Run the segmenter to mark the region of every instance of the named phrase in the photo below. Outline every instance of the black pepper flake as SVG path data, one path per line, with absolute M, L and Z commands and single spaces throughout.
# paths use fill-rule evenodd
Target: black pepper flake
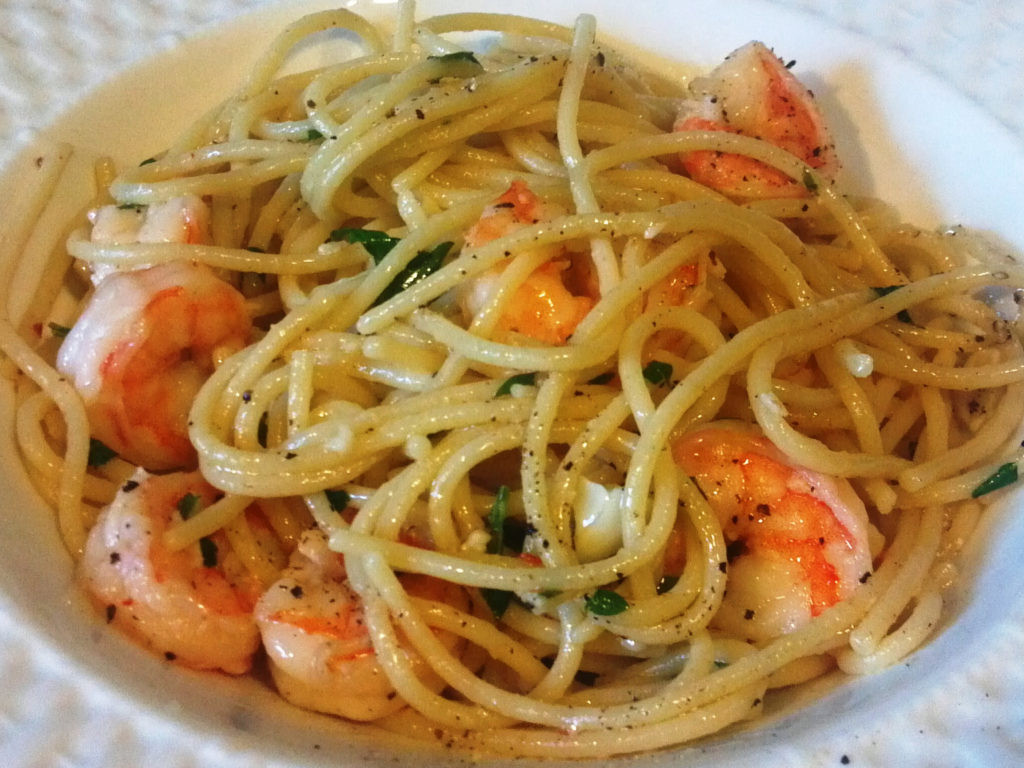
M 843 765 L 849 765 L 851 761 L 848 755 L 842 755 L 840 762 Z
M 755 611 L 752 609 L 747 609 L 744 613 L 744 620 L 752 620 L 755 615 Z
M 116 552 L 112 552 L 109 557 L 109 561 L 111 565 L 115 565 L 119 563 L 121 559 L 120 553 Z
M 208 537 L 203 537 L 198 542 L 202 559 L 203 566 L 209 568 L 217 567 L 218 562 L 218 548 L 216 543 Z
M 415 116 L 416 114 L 417 119 L 421 120 L 425 119 L 425 115 L 422 109 L 417 108 L 415 111 Z
M 122 485 L 122 491 L 127 493 L 133 491 L 139 487 L 139 481 L 129 480 Z
M 747 547 L 744 541 L 740 540 L 736 540 L 727 544 L 726 549 L 727 561 L 731 562 L 737 558 L 747 553 Z
M 300 585 L 296 585 L 289 590 L 292 596 L 296 598 L 301 598 L 303 595 L 303 589 Z
M 866 583 L 871 577 L 872 576 L 871 572 L 866 572 L 859 578 L 859 582 L 862 584 Z
M 241 397 L 242 401 L 246 403 L 250 402 L 252 398 L 252 390 L 246 390 L 242 392 Z
M 114 619 L 116 615 L 117 606 L 113 604 L 107 604 L 105 611 L 106 619 L 107 623 L 111 623 Z
M 164 653 L 165 659 L 172 662 L 176 660 L 177 656 L 174 652 L 168 651 Z

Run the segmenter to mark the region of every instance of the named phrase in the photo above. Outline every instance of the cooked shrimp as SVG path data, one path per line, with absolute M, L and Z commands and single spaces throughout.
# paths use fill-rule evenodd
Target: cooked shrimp
M 330 550 L 325 537 L 319 530 L 306 531 L 283 576 L 257 602 L 255 614 L 277 687 L 285 699 L 301 707 L 337 715 L 353 720 L 370 721 L 394 712 L 405 706 L 376 659 L 359 598 L 348 584 L 342 556 Z M 411 594 L 466 608 L 467 594 L 458 586 L 426 576 L 407 575 L 400 577 L 404 586 Z M 442 632 L 441 637 L 449 648 L 457 647 L 458 639 Z M 443 682 L 429 673 L 425 675 L 438 690 Z M 414 665 L 422 671 L 427 665 L 417 657 L 412 657 Z
M 193 195 L 186 195 L 146 206 L 124 205 L 107 205 L 90 211 L 88 217 L 92 225 L 90 240 L 95 243 L 107 244 L 158 243 L 202 244 L 210 242 L 210 210 L 200 197 Z M 92 264 L 92 281 L 97 284 L 105 277 L 120 270 L 115 265 L 99 262 Z
M 499 328 L 524 335 L 547 344 L 563 344 L 594 305 L 594 300 L 589 296 L 573 294 L 565 283 L 572 265 L 565 247 L 548 246 L 552 251 L 548 260 L 532 272 L 516 291 L 499 322 Z M 496 203 L 485 210 L 480 218 L 465 235 L 466 246 L 476 247 L 508 234 L 524 225 L 552 219 L 564 213 L 558 206 L 541 201 L 522 181 L 515 181 Z M 507 261 L 480 276 L 464 289 L 460 297 L 464 309 L 470 317 L 480 311 L 493 293 L 503 271 L 507 266 Z
M 711 299 L 711 294 L 705 287 L 709 277 L 722 278 L 726 272 L 724 264 L 717 259 L 713 251 L 709 249 L 698 256 L 696 260 L 679 266 L 651 287 L 645 297 L 644 306 L 647 311 L 669 307 L 686 306 L 698 311 Z M 649 350 L 665 349 L 683 357 L 690 344 L 690 336 L 682 331 L 661 328 L 652 335 L 646 345 Z
M 151 475 L 140 468 L 102 512 L 89 535 L 79 569 L 88 591 L 104 608 L 109 621 L 177 663 L 196 669 L 219 669 L 236 675 L 248 672 L 260 638 L 251 612 L 263 586 L 246 572 L 219 536 L 174 552 L 164 545 L 162 535 L 172 522 L 181 518 L 181 500 L 198 499 L 200 504 L 211 504 L 218 494 L 197 472 Z
M 774 445 L 760 434 L 734 426 L 707 426 L 685 435 L 672 446 L 675 460 L 698 484 L 721 521 L 729 558 L 727 591 L 714 626 L 754 641 L 765 641 L 797 629 L 830 607 L 851 596 L 872 572 L 866 509 L 848 482 L 793 465 Z
M 696 80 L 692 85 L 696 98 L 685 102 L 674 125 L 675 130 L 698 130 L 727 131 L 763 139 L 798 157 L 828 180 L 832 180 L 839 166 L 828 129 L 812 95 L 771 50 L 759 42 L 751 42 L 735 51 L 706 77 Z M 711 151 L 694 151 L 681 155 L 682 165 L 692 178 L 728 195 L 741 198 L 798 197 L 808 194 L 805 185 L 750 157 Z
M 648 309 L 653 308 L 672 306 L 678 306 L 684 304 L 692 289 L 703 282 L 703 275 L 699 264 L 695 262 L 682 265 L 671 272 L 667 276 L 651 287 L 647 294 L 645 305 Z
M 144 206 L 126 205 L 106 205 L 89 212 L 89 219 L 93 225 L 90 236 L 92 242 L 123 244 L 136 242 L 145 243 L 170 242 L 196 244 L 209 242 L 210 215 L 209 208 L 199 196 L 187 195 L 174 198 L 167 201 Z
M 245 346 L 252 328 L 241 294 L 205 266 L 184 262 L 172 262 L 146 269 L 112 274 L 100 282 L 87 306 L 63 342 L 57 358 L 57 368 L 70 377 L 85 401 L 93 435 L 128 460 L 152 470 L 194 467 L 195 453 L 187 434 L 187 416 L 195 394 L 220 358 Z

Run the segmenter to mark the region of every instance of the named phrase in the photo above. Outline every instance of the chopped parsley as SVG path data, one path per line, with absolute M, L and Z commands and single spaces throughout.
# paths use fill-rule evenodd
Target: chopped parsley
M 665 386 L 670 383 L 673 370 L 671 364 L 657 360 L 653 360 L 645 366 L 642 372 L 645 379 L 652 384 L 659 386 Z
M 59 338 L 65 338 L 71 330 L 71 328 L 54 322 L 49 322 L 48 326 L 53 336 Z
M 186 494 L 177 502 L 176 507 L 181 516 L 182 520 L 187 520 L 195 516 L 202 508 L 202 500 L 200 496 L 191 492 Z M 204 567 L 211 568 L 218 566 L 218 545 L 209 537 L 205 536 L 199 539 L 198 544 Z
M 333 511 L 340 513 L 344 511 L 348 506 L 351 500 L 350 494 L 346 491 L 342 489 L 328 489 L 324 491 L 329 505 Z
M 115 451 L 100 441 L 94 438 L 90 438 L 90 442 L 87 461 L 88 466 L 95 467 L 103 466 L 118 455 Z
M 211 568 L 216 567 L 218 563 L 218 548 L 215 542 L 208 537 L 204 537 L 199 540 L 200 551 L 204 567 Z
M 679 576 L 673 575 L 664 575 L 657 586 L 657 594 L 664 594 L 670 591 L 679 581 Z
M 612 616 L 623 612 L 629 607 L 627 600 L 618 593 L 610 590 L 602 589 L 597 589 L 592 594 L 585 596 L 585 602 L 587 610 L 596 615 L 603 616 Z
M 512 592 L 488 588 L 481 588 L 481 595 L 496 619 L 500 619 L 511 603 L 512 596 Z
M 528 386 L 535 386 L 536 382 L 536 374 L 534 371 L 515 375 L 505 380 L 499 387 L 495 394 L 495 397 L 510 395 L 513 386 L 517 385 Z
M 317 141 L 323 139 L 323 135 L 320 131 L 311 128 L 307 130 L 306 135 L 303 141 L 308 142 L 312 142 Z
M 439 269 L 452 246 L 453 242 L 442 242 L 429 251 L 420 251 L 380 294 L 374 302 L 373 307 L 383 303 Z M 394 238 L 381 231 L 355 228 L 342 228 L 331 231 L 329 241 L 338 242 L 360 243 L 372 257 L 375 264 L 380 264 L 390 251 L 400 242 L 400 238 Z
M 977 498 L 1005 487 L 1012 484 L 1018 480 L 1019 476 L 1018 467 L 1016 462 L 1009 462 L 1002 465 L 991 475 L 976 487 L 972 492 L 972 498 Z
M 473 52 L 467 51 L 458 51 L 447 54 L 434 56 L 429 56 L 427 59 L 446 63 L 463 62 L 469 62 L 480 66 L 480 62 L 476 58 Z
M 814 193 L 818 192 L 819 186 L 816 177 L 809 168 L 805 168 L 803 173 L 802 182 L 804 186 L 809 192 Z
M 491 538 L 487 546 L 487 553 L 492 554 L 500 554 L 504 547 L 504 531 L 508 508 L 509 487 L 502 485 L 498 490 L 487 520 L 488 528 L 491 534 Z M 507 609 L 511 601 L 512 593 L 508 591 L 488 588 L 481 588 L 481 595 L 491 610 L 495 618 L 500 618 Z
M 891 285 L 889 286 L 873 287 L 872 289 L 879 298 L 887 295 L 904 286 L 898 285 Z M 902 309 L 896 315 L 897 319 L 905 323 L 912 324 L 913 321 L 909 313 L 906 309 Z
M 392 237 L 381 231 L 375 230 L 352 228 L 340 228 L 332 231 L 328 239 L 333 242 L 339 242 L 360 243 L 372 257 L 375 264 L 379 264 L 401 239 Z
M 192 493 L 188 493 L 178 501 L 176 507 L 183 520 L 188 520 L 200 511 L 202 507 L 202 500 L 199 495 Z
M 257 440 L 260 446 L 266 448 L 268 443 L 269 425 L 269 419 L 268 415 L 265 411 L 261 416 L 257 426 Z
M 373 307 L 381 304 L 410 287 L 415 283 L 440 269 L 449 250 L 453 246 L 453 242 L 442 242 L 429 251 L 420 251 L 381 293 L 374 302 Z
M 509 487 L 502 484 L 498 489 L 488 517 L 488 527 L 492 537 L 488 543 L 487 550 L 488 554 L 500 554 L 504 547 L 504 527 L 508 511 Z

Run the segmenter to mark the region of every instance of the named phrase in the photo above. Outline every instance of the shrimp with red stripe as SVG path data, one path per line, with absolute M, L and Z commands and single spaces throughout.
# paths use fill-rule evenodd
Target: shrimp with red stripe
M 696 79 L 691 85 L 693 97 L 684 101 L 674 125 L 675 131 L 721 131 L 762 139 L 796 156 L 827 182 L 833 181 L 840 166 L 829 129 L 811 93 L 776 55 L 762 43 L 754 41 L 736 50 L 706 77 Z M 681 153 L 682 166 L 691 178 L 732 198 L 804 197 L 809 191 L 800 179 L 796 180 L 756 159 L 739 154 L 710 150 Z
M 517 288 L 498 322 L 500 331 L 511 332 L 550 345 L 563 345 L 594 305 L 596 298 L 596 286 L 587 285 L 589 255 L 570 254 L 563 243 L 544 245 L 543 261 Z M 465 235 L 466 247 L 474 248 L 507 235 L 527 225 L 554 219 L 565 213 L 558 205 L 541 200 L 522 180 L 517 180 L 487 209 Z M 488 302 L 512 259 L 527 255 L 526 251 L 514 254 L 464 287 L 460 295 L 460 302 L 467 316 L 475 316 Z
M 866 508 L 848 482 L 794 464 L 756 429 L 724 421 L 686 433 L 672 445 L 676 464 L 693 477 L 719 519 L 727 545 L 728 575 L 725 598 L 712 624 L 717 628 L 760 643 L 793 631 L 853 594 L 873 573 Z
M 325 535 L 317 529 L 306 531 L 287 568 L 256 604 L 255 614 L 276 686 L 285 699 L 304 708 L 338 715 L 352 720 L 371 721 L 392 713 L 406 706 L 376 658 L 371 636 L 366 626 L 360 597 L 348 582 L 343 556 L 329 549 Z M 411 595 L 468 609 L 468 595 L 461 586 L 420 574 L 404 574 L 398 579 Z M 444 684 L 412 650 L 405 650 L 416 675 L 438 691 Z M 458 649 L 461 639 L 442 631 L 438 636 L 450 650 Z

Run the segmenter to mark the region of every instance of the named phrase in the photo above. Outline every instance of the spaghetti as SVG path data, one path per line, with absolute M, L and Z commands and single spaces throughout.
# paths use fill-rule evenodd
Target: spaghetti
M 760 713 L 766 693 L 839 669 L 855 675 L 888 667 L 924 642 L 938 623 L 954 557 L 991 495 L 1017 477 L 1024 364 L 1014 301 L 1024 268 L 991 254 L 967 232 L 931 233 L 904 224 L 880 201 L 843 195 L 831 177 L 833 148 L 821 123 L 804 119 L 818 144 L 805 158 L 788 138 L 762 137 L 718 114 L 715 74 L 682 86 L 641 70 L 595 40 L 595 20 L 583 15 L 572 30 L 519 16 L 467 13 L 417 20 L 406 3 L 390 36 L 346 9 L 311 14 L 283 31 L 238 91 L 160 156 L 115 175 L 103 166 L 91 233 L 79 220 L 36 289 L 40 306 L 61 286 L 83 300 L 68 317 L 4 318 L 0 342 L 19 387 L 18 436 L 26 467 L 56 511 L 63 537 L 110 620 L 157 624 L 119 590 L 144 570 L 154 591 L 182 567 L 203 575 L 206 603 L 243 614 L 241 663 L 204 660 L 204 648 L 169 651 L 178 625 L 141 632 L 141 640 L 193 666 L 245 671 L 261 640 L 281 694 L 298 704 L 468 749 L 519 755 L 589 757 L 648 750 L 699 738 Z M 160 420 L 164 401 L 198 376 L 186 407 L 188 448 L 165 464 L 132 458 L 143 425 Z M 290 52 L 304 40 L 337 28 L 360 36 L 365 54 L 315 71 L 286 73 Z M 139 490 L 150 513 L 169 495 L 129 577 L 127 543 Z M 232 331 L 207 340 L 214 304 L 204 286 L 213 280 L 237 297 L 216 300 Z M 118 281 L 123 326 L 90 308 L 110 281 Z M 773 56 L 753 48 L 772 87 L 797 89 Z M 88 387 L 113 388 L 118 404 L 145 402 L 140 414 L 98 406 Z M 38 209 L 59 180 L 63 149 L 44 163 Z M 187 226 L 182 237 L 147 238 L 164 214 Z M 464 33 L 498 33 L 500 40 L 472 53 L 460 43 Z M 118 457 L 90 457 L 89 433 L 107 435 Z M 154 306 L 155 297 L 183 303 L 172 328 Z M 355 691 L 331 680 L 340 667 L 351 680 L 374 679 Z M 324 669 L 305 657 L 314 647 L 330 657 Z

